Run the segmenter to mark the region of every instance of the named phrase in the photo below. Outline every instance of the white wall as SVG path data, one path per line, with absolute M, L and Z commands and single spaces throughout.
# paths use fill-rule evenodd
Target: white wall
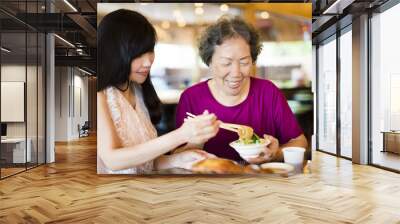
M 25 64 L 5 64 L 1 66 L 1 81 L 11 81 L 26 82 L 26 105 L 22 109 L 24 114 L 26 109 L 27 120 L 23 122 L 7 122 L 7 138 L 25 138 L 25 134 L 29 140 L 30 139 L 31 146 L 30 144 L 32 158 L 32 162 L 36 162 L 36 159 L 39 158 L 39 164 L 44 162 L 44 121 L 44 88 L 42 69 L 41 67 L 29 66 L 25 67 Z M 10 108 L 1 108 L 1 110 L 10 110 Z M 39 155 L 37 158 L 37 152 Z
M 55 124 L 56 126 L 55 141 L 68 141 L 79 138 L 78 124 L 83 125 L 88 119 L 88 78 L 82 75 L 85 75 L 75 68 L 67 67 L 56 67 L 56 75 L 55 108 Z M 79 108 L 80 104 L 82 108 L 80 113 Z
M 78 129 L 78 125 L 82 126 L 86 120 L 88 122 L 88 78 L 82 76 L 83 73 L 76 69 L 74 69 L 73 74 L 74 78 L 71 89 L 71 112 L 70 129 L 69 133 L 70 139 L 75 139 L 79 137 Z
M 12 65 L 1 65 L 1 81 L 13 81 L 26 82 L 25 77 L 26 74 L 25 65 L 19 65 L 16 64 Z M 25 122 L 11 122 L 7 124 L 7 137 L 25 137 Z M 33 102 L 36 97 L 36 89 L 31 88 L 27 88 L 27 103 Z M 27 113 L 27 119 L 29 122 L 34 120 L 36 121 L 36 114 Z M 30 75 L 35 68 L 35 74 L 37 69 L 32 66 L 28 66 L 27 70 Z M 36 86 L 36 80 L 33 84 L 31 79 L 28 84 Z M 36 107 L 36 103 L 28 106 Z M 1 108 L 1 110 L 7 110 L 7 108 Z M 28 128 L 34 126 L 32 125 L 28 125 Z M 32 133 L 29 131 L 28 129 L 28 133 Z M 35 128 L 36 131 L 36 125 Z
M 24 122 L 25 120 L 24 116 L 24 112 L 25 104 L 24 106 L 25 98 L 25 82 L 9 82 L 1 81 L 1 108 L 3 108 L 1 111 L 1 122 Z
M 69 90 L 68 89 L 70 81 L 70 77 L 68 75 L 68 67 L 56 67 L 55 70 L 55 141 L 68 141 L 68 116 L 69 118 L 68 109 L 69 107 L 68 102 L 69 98 L 68 94 Z

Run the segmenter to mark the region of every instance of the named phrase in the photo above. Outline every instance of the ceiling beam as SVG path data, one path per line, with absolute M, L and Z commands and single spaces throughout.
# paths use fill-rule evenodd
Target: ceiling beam
M 97 66 L 97 62 L 96 58 L 88 56 L 55 56 L 55 65 L 58 66 L 85 67 L 86 67 L 92 70 L 92 71 L 96 71 Z
M 87 21 L 87 19 L 82 16 L 83 15 L 72 13 L 74 14 L 70 13 L 72 14 L 67 14 L 67 16 L 83 29 L 91 38 L 95 38 L 96 36 L 96 32 L 97 32 L 95 28 Z
M 89 45 L 95 47 L 97 43 L 96 41 L 97 31 L 88 21 L 86 18 L 79 14 L 68 14 L 67 16 L 72 20 L 79 26 L 80 26 L 83 31 L 87 34 L 85 40 Z

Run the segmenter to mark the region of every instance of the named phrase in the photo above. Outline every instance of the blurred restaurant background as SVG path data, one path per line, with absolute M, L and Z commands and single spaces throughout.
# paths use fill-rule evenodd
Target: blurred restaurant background
M 261 35 L 263 49 L 254 68 L 254 76 L 270 80 L 284 92 L 291 108 L 300 123 L 309 141 L 313 132 L 313 97 L 311 89 L 312 54 L 311 37 L 311 4 L 270 3 L 272 4 L 258 3 L 249 4 L 243 3 L 170 3 L 166 4 L 160 3 L 139 3 L 135 4 L 115 3 L 100 3 L 97 7 L 97 24 L 107 13 L 123 8 L 137 11 L 145 15 L 156 28 L 158 39 L 155 49 L 155 60 L 151 72 L 152 81 L 163 104 L 163 119 L 157 127 L 160 134 L 173 130 L 175 126 L 175 109 L 183 90 L 199 82 L 210 78 L 208 67 L 203 63 L 198 55 L 197 41 L 202 31 L 209 25 L 215 22 L 223 15 L 240 16 L 257 28 Z

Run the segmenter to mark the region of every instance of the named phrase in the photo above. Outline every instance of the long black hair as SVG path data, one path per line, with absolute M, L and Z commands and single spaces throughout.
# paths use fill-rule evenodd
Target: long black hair
M 101 91 L 108 87 L 113 86 L 119 89 L 120 85 L 129 83 L 129 77 L 131 69 L 131 62 L 136 58 L 148 52 L 153 52 L 156 40 L 156 31 L 149 21 L 142 15 L 134 11 L 122 9 L 109 13 L 104 17 L 99 25 L 97 34 L 98 58 L 98 68 L 97 91 Z M 149 112 L 152 123 L 157 124 L 161 118 L 161 102 L 157 95 L 149 75 L 142 85 L 143 96 L 144 102 Z

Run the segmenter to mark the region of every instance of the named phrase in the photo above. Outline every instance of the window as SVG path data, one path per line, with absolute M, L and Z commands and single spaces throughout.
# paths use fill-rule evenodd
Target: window
M 0 34 L 1 56 L 0 60 L 1 74 L 0 78 L 1 100 L 0 109 L 2 115 L 7 115 L 1 118 L 2 127 L 6 127 L 0 146 L 0 178 L 4 178 L 37 166 L 37 165 L 45 163 L 45 70 L 44 68 L 46 56 L 45 49 L 45 35 L 10 16 L 0 12 L 0 17 L 7 19 L 8 23 L 1 25 Z M 41 10 L 39 6 L 44 4 L 43 0 L 27 3 L 19 1 L 18 6 L 22 10 L 21 12 L 35 13 Z M 3 3 L 13 5 L 13 2 Z
M 340 154 L 345 157 L 352 158 L 352 33 L 350 29 L 349 31 L 341 35 L 340 40 L 340 136 Z
M 399 101 L 400 89 L 400 64 L 398 58 L 398 52 L 400 52 L 400 45 L 397 43 L 400 38 L 400 33 L 395 28 L 400 20 L 400 6 L 399 4 L 381 13 L 374 15 L 371 20 L 372 38 L 372 52 L 371 57 L 372 61 L 371 84 L 371 112 L 372 162 L 373 164 L 393 169 L 400 170 L 400 105 Z
M 331 153 L 336 153 L 336 106 L 336 40 L 334 39 L 327 43 L 319 46 L 318 51 L 318 98 L 318 120 L 319 118 L 318 127 L 318 149 Z

